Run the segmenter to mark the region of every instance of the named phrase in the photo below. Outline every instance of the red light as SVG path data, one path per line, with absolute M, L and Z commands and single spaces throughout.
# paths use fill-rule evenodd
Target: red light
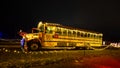
M 54 34 L 53 37 L 54 38 L 58 38 L 58 34 Z
M 23 36 L 27 33 L 25 32 L 19 32 L 20 37 L 21 36 Z

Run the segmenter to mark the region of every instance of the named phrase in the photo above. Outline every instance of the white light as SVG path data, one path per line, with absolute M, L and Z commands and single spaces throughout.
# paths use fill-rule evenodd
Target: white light
M 62 50 L 58 52 L 64 52 Z
M 23 52 L 26 54 L 27 54 L 27 52 Z
M 22 32 L 21 28 L 19 32 Z
M 17 52 L 15 49 L 14 52 Z
M 6 52 L 8 52 L 7 48 L 5 51 Z
M 16 52 L 19 53 L 20 53 L 20 51 Z
M 2 49 L 5 50 L 5 48 Z
M 40 21 L 37 28 L 41 28 L 40 27 L 42 24 L 42 22 Z
M 44 53 L 48 54 L 47 50 L 46 52 L 45 50 Z
M 31 51 L 28 53 L 33 53 Z
M 77 63 L 80 61 L 76 60 L 74 61 Z
M 57 53 L 57 51 L 55 50 L 53 51 Z
M 30 52 L 33 54 L 34 54 L 34 52 Z
M 39 24 L 42 24 L 42 21 L 40 21 Z
M 55 53 L 53 51 L 49 51 L 49 53 Z
M 40 50 L 40 54 L 43 54 L 42 50 L 41 52 Z
M 35 52 L 35 54 L 38 54 L 38 52 Z

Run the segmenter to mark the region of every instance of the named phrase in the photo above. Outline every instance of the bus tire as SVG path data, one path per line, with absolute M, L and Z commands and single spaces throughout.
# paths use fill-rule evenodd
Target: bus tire
M 39 50 L 40 46 L 41 45 L 37 42 L 31 42 L 30 44 L 29 42 L 28 50 L 31 51 L 35 51 Z

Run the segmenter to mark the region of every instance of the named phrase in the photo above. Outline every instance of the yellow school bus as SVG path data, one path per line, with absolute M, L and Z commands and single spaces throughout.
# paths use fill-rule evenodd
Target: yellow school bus
M 30 33 L 26 33 L 22 34 L 21 47 L 22 45 L 23 49 L 30 51 L 35 51 L 43 48 L 50 49 L 68 49 L 77 48 L 84 47 L 89 48 L 91 46 L 98 46 L 96 47 L 102 46 L 102 40 L 103 34 L 101 33 L 85 30 L 72 27 L 68 26 L 60 25 L 62 24 L 51 23 L 43 22 L 39 22 L 37 26 L 37 28 L 32 28 L 32 32 Z

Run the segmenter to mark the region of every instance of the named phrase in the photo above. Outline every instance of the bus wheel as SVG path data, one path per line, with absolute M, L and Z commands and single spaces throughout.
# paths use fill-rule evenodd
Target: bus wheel
M 32 42 L 29 47 L 29 50 L 34 51 L 40 50 L 39 49 L 39 44 L 35 42 Z

